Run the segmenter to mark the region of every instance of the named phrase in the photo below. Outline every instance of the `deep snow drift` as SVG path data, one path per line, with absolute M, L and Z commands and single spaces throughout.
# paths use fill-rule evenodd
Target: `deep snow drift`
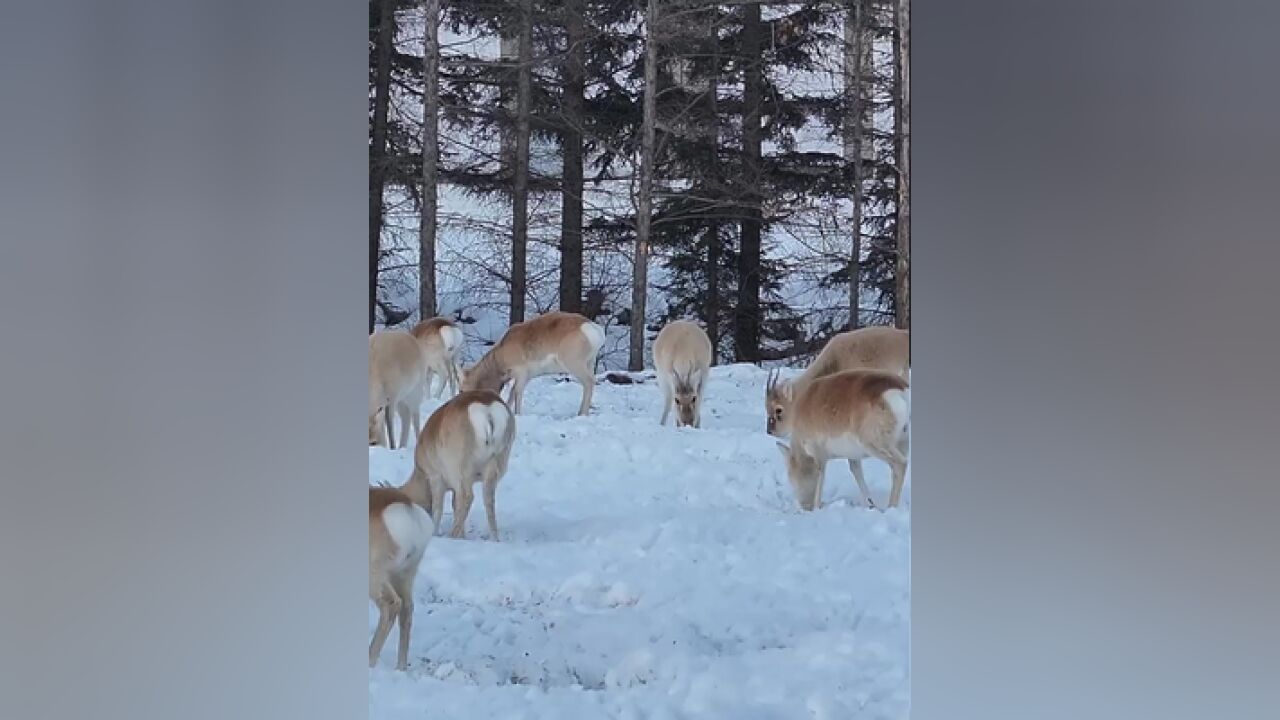
M 416 611 L 407 673 L 393 671 L 397 633 L 392 631 L 377 667 L 370 671 L 370 719 L 435 718 L 657 719 L 906 718 L 908 709 L 910 470 L 901 508 L 886 512 L 857 508 L 858 489 L 843 460 L 829 463 L 823 509 L 803 515 L 798 511 L 775 440 L 764 432 L 763 371 L 747 364 L 713 368 L 700 430 L 658 426 L 662 399 L 650 372 L 642 385 L 597 383 L 590 417 L 573 417 L 581 395 L 578 384 L 558 378 L 535 379 L 526 392 L 508 472 L 496 491 L 501 543 L 487 542 L 483 506 L 477 498 L 468 519 L 466 540 L 436 536 L 424 557 L 415 590 Z M 369 449 L 370 482 L 403 483 L 412 470 L 412 450 Z M 874 500 L 885 504 L 890 486 L 888 468 L 875 459 L 863 462 Z M 447 499 L 442 529 L 451 524 L 451 502 Z M 378 616 L 370 603 L 370 635 Z M 439 404 L 428 399 L 423 418 Z

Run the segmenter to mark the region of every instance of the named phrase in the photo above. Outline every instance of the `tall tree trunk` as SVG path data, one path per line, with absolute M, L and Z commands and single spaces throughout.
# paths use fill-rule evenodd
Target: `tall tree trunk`
M 744 69 L 742 149 L 744 190 L 742 196 L 746 204 L 741 225 L 738 286 L 734 342 L 737 361 L 754 362 L 759 358 L 761 320 L 760 281 L 762 221 L 761 122 L 761 108 L 763 92 L 763 28 L 760 4 L 743 5 L 742 50 Z
M 564 116 L 562 185 L 561 256 L 559 291 L 559 304 L 561 311 L 580 312 L 582 304 L 583 260 L 583 202 L 584 180 L 583 153 L 583 129 L 585 97 L 584 44 L 585 39 L 584 0 L 566 0 L 564 7 L 564 25 L 567 47 L 563 71 L 564 89 L 563 112 Z
M 633 371 L 643 370 L 646 322 L 647 270 L 652 220 L 653 169 L 655 158 L 657 70 L 657 34 L 656 24 L 658 17 L 657 0 L 647 0 L 645 23 L 645 42 L 642 129 L 637 206 L 635 253 L 633 269 L 632 301 L 628 368 Z
M 530 162 L 531 69 L 532 55 L 532 0 L 520 0 L 518 50 L 515 167 L 512 204 L 513 223 L 510 310 L 509 323 L 514 324 L 525 320 L 526 292 L 526 259 L 528 224 L 528 205 Z
M 894 8 L 895 44 L 894 60 L 895 88 L 895 123 L 897 178 L 896 208 L 897 254 L 895 273 L 895 326 L 910 330 L 910 96 L 910 0 L 895 0 Z
M 499 158 L 501 170 L 507 179 L 513 178 L 516 162 L 514 122 L 511 121 L 516 115 L 516 89 L 518 72 L 504 72 L 499 80 L 498 89 L 499 116 L 503 120 L 498 124 L 499 144 Z M 499 61 L 505 66 L 515 67 L 518 62 L 518 44 L 519 32 L 517 23 L 516 29 L 504 24 L 499 31 Z
M 713 217 L 704 230 L 704 240 L 707 246 L 706 266 L 707 286 L 707 293 L 704 312 L 707 336 L 711 344 L 714 364 L 719 356 L 721 303 L 720 298 L 719 266 L 721 261 L 721 246 L 719 234 L 720 225 Z
M 424 47 L 423 119 L 421 140 L 423 159 L 421 213 L 419 229 L 419 320 L 425 320 L 437 315 L 437 297 L 435 272 L 436 258 L 438 170 L 439 48 L 438 30 L 440 11 L 440 0 L 424 0 L 424 22 L 425 26 Z
M 846 100 L 848 104 L 844 130 L 844 157 L 852 168 L 851 199 L 851 245 L 848 263 L 850 315 L 848 329 L 855 329 L 861 326 L 859 309 L 861 293 L 862 210 L 863 184 L 862 150 L 863 102 L 862 78 L 863 47 L 862 8 L 864 0 L 850 0 L 845 16 L 844 29 L 844 81 Z
M 702 233 L 707 246 L 707 309 L 704 316 L 707 321 L 707 338 L 712 344 L 712 362 L 714 365 L 719 354 L 719 331 L 721 331 L 721 298 L 719 294 L 719 264 L 721 264 L 721 238 L 719 238 L 719 223 L 716 217 L 716 210 L 711 210 L 707 218 L 707 226 Z M 719 188 L 722 184 L 719 180 L 719 139 L 716 95 L 719 90 L 719 79 L 712 77 L 707 91 L 708 99 L 708 120 L 710 124 L 708 142 L 708 158 L 713 187 L 708 189 L 708 197 L 719 197 Z
M 707 279 L 707 293 L 704 315 L 706 329 L 712 348 L 712 363 L 716 362 L 719 354 L 720 336 L 720 317 L 721 313 L 719 272 L 721 260 L 720 226 L 716 216 L 717 209 L 713 206 L 707 214 L 707 224 L 704 230 L 704 239 L 707 249 L 705 274 Z M 720 177 L 719 158 L 718 107 L 717 99 L 719 80 L 717 75 L 712 75 L 708 80 L 706 91 L 706 112 L 705 119 L 707 131 L 708 167 L 711 180 L 706 191 L 709 203 L 718 203 L 723 184 Z M 709 43 L 713 58 L 713 67 L 718 67 L 718 61 L 715 57 L 718 49 L 718 39 Z M 714 10 L 709 16 L 708 33 L 715 33 Z
M 391 59 L 394 25 L 394 13 L 392 3 L 388 0 L 378 0 L 379 24 L 375 42 L 374 116 L 372 121 L 369 169 L 369 213 L 368 321 L 369 333 L 373 332 L 376 322 L 377 294 L 381 245 L 380 240 L 383 218 L 383 195 L 386 171 L 386 150 L 391 70 Z

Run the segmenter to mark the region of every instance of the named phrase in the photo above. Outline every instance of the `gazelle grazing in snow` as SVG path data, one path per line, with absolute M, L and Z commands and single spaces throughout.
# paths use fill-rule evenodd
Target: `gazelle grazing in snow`
M 432 397 L 438 397 L 448 388 L 450 397 L 458 392 L 460 383 L 457 362 L 464 340 L 463 332 L 456 324 L 446 318 L 436 317 L 419 323 L 410 330 L 411 334 L 419 340 L 426 356 L 429 373 L 427 385 L 430 386 L 430 374 L 440 376 L 440 385 Z
M 512 412 L 520 414 L 523 393 L 528 382 L 534 378 L 563 371 L 573 376 L 583 388 L 578 415 L 587 415 L 594 388 L 594 365 L 597 354 L 605 339 L 604 329 L 581 315 L 563 312 L 552 312 L 533 319 L 512 325 L 498 343 L 491 348 L 477 364 L 463 373 L 462 390 L 489 390 L 497 393 L 509 381 L 513 383 L 508 399 Z
M 414 607 L 413 586 L 421 559 L 432 536 L 432 522 L 426 511 L 398 489 L 386 487 L 370 487 L 369 492 L 369 549 L 370 553 L 369 582 L 370 598 L 379 608 L 379 620 L 369 648 L 369 665 L 375 666 L 393 623 L 398 620 L 400 627 L 396 669 L 404 670 L 407 666 L 407 656 Z
M 826 464 L 832 458 L 846 458 L 860 490 L 863 503 L 874 507 L 862 471 L 861 460 L 868 457 L 879 458 L 891 467 L 893 483 L 888 503 L 889 508 L 898 506 L 907 467 L 907 428 L 909 421 L 908 383 L 896 374 L 873 370 L 850 370 L 822 377 L 806 385 L 796 397 L 791 409 L 791 445 L 777 443 L 786 461 L 788 477 L 802 510 L 813 510 L 820 506 Z
M 483 390 L 462 392 L 439 407 L 428 419 L 415 447 L 413 471 L 408 481 L 399 489 L 431 511 L 434 531 L 440 527 L 445 491 L 453 492 L 453 524 L 450 537 L 463 538 L 466 519 L 474 497 L 473 484 L 483 482 L 484 503 L 491 540 L 499 540 L 495 504 L 496 487 L 506 471 L 515 433 L 515 416 L 496 392 Z
M 663 394 L 664 402 L 660 424 L 665 426 L 674 401 L 677 410 L 676 425 L 700 427 L 700 411 L 703 400 L 703 393 L 712 360 L 712 346 L 706 334 L 699 325 L 687 321 L 674 321 L 662 328 L 654 342 L 653 353 L 658 382 Z
M 909 379 L 909 331 L 882 326 L 873 326 L 841 333 L 832 338 L 802 375 L 792 381 L 780 380 L 775 371 L 769 374 L 766 386 L 765 405 L 767 419 L 766 428 L 770 435 L 784 437 L 790 434 L 792 406 L 795 398 L 809 385 L 819 378 L 838 372 L 854 369 L 873 369 L 895 374 L 905 380 Z
M 415 434 L 421 426 L 420 409 L 429 372 L 426 358 L 418 340 L 407 332 L 391 330 L 378 330 L 369 337 L 369 445 L 389 445 L 395 447 L 392 414 L 398 415 L 401 423 L 399 447 L 407 445 L 411 423 Z M 384 416 L 385 426 L 377 421 L 380 411 Z

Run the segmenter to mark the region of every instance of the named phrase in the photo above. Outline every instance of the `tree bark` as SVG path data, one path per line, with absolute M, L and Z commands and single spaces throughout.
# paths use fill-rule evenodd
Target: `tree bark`
M 643 370 L 646 322 L 647 270 L 652 218 L 652 195 L 656 124 L 657 60 L 657 0 L 647 0 L 645 23 L 645 42 L 642 129 L 637 206 L 635 253 L 633 269 L 632 308 L 630 323 L 628 369 L 634 371 Z
M 895 0 L 894 11 L 895 41 L 895 123 L 897 178 L 896 209 L 897 255 L 895 274 L 895 324 L 897 328 L 910 329 L 910 94 L 910 0 Z
M 440 0 L 424 0 L 424 22 L 425 26 L 424 49 L 423 119 L 421 140 L 423 159 L 421 211 L 419 230 L 419 320 L 425 320 L 437 315 L 437 296 L 435 272 L 436 258 L 439 147 L 438 140 L 439 82 L 439 46 L 438 29 L 440 13 Z
M 377 295 L 381 246 L 380 239 L 383 220 L 383 193 L 385 184 L 387 128 L 388 122 L 392 47 L 394 27 L 394 10 L 390 0 L 378 0 L 379 24 L 375 42 L 374 112 L 372 121 L 369 168 L 369 213 L 368 322 L 369 332 L 373 333 L 376 323 Z
M 559 309 L 568 312 L 580 312 L 582 304 L 583 264 L 583 194 L 584 188 L 583 129 L 585 98 L 584 43 L 585 39 L 584 0 L 566 0 L 564 7 L 564 23 L 567 45 L 563 74 L 564 85 L 562 146 L 563 152 L 562 182 L 561 255 L 559 294 Z
M 705 320 L 708 337 L 711 344 L 713 365 L 719 355 L 720 333 L 720 317 L 721 313 L 719 272 L 721 260 L 720 224 L 713 215 L 708 217 L 708 223 L 704 231 L 704 237 L 707 248 L 706 264 L 707 294 L 705 309 Z M 719 84 L 712 78 L 709 91 L 710 99 L 710 119 L 713 124 L 711 131 L 710 146 L 712 177 L 718 179 L 718 136 L 714 124 L 717 118 L 715 96 Z
M 704 237 L 707 248 L 705 275 L 707 279 L 707 293 L 704 315 L 707 334 L 712 348 L 712 364 L 718 359 L 720 340 L 720 317 L 721 313 L 719 268 L 721 260 L 720 225 L 713 211 L 708 214 Z M 708 80 L 706 91 L 706 108 L 708 163 L 711 186 L 707 190 L 708 197 L 719 199 L 719 192 L 723 184 L 720 177 L 719 158 L 718 94 L 719 80 L 718 75 L 712 75 Z M 718 38 L 708 43 L 713 56 L 713 67 L 718 67 Z M 708 34 L 715 33 L 714 11 L 708 24 Z
M 720 298 L 719 265 L 721 261 L 721 248 L 719 235 L 720 225 L 712 218 L 704 230 L 704 239 L 707 246 L 706 266 L 707 286 L 707 294 L 704 313 L 707 335 L 712 347 L 713 365 L 719 356 L 721 307 Z
M 862 8 L 864 0 L 850 0 L 845 16 L 844 33 L 845 94 L 849 106 L 845 121 L 844 154 L 852 169 L 851 206 L 851 245 L 848 263 L 850 315 L 848 329 L 856 329 L 861 326 L 859 309 L 861 293 L 862 211 L 863 183 L 862 149 L 863 103 L 862 77 L 863 47 Z
M 521 323 L 525 318 L 526 296 L 526 263 L 530 158 L 531 69 L 532 55 L 532 0 L 520 0 L 518 50 L 515 167 L 512 204 L 513 222 L 510 309 L 509 324 Z
M 743 5 L 742 50 L 744 69 L 742 149 L 743 157 L 743 186 L 742 198 L 746 205 L 741 223 L 738 271 L 738 287 L 734 341 L 736 358 L 741 362 L 754 362 L 759 358 L 761 321 L 760 292 L 761 239 L 762 234 L 761 151 L 762 136 L 761 111 L 763 92 L 763 28 L 760 4 Z

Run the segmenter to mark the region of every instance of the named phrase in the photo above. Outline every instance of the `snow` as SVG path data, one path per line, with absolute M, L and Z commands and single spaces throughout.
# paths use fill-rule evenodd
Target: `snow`
M 798 511 L 775 440 L 764 432 L 763 401 L 764 371 L 746 364 L 712 368 L 701 429 L 659 427 L 660 393 L 650 371 L 640 385 L 596 384 L 591 416 L 575 418 L 581 387 L 554 376 L 533 381 L 527 390 L 508 472 L 496 492 L 501 543 L 486 541 L 483 504 L 473 504 L 464 540 L 435 537 L 425 554 L 415 588 L 415 617 L 407 673 L 393 670 L 398 633 L 392 632 L 377 668 L 369 670 L 371 720 L 419 718 L 578 718 L 663 719 L 906 718 L 908 711 L 910 473 L 900 508 L 884 512 L 857 507 L 858 490 L 843 460 L 829 463 L 823 508 L 810 514 Z M 412 469 L 412 450 L 370 448 L 370 482 L 403 483 Z M 874 499 L 884 504 L 890 485 L 887 466 L 869 459 L 863 463 Z M 446 501 L 444 529 L 451 524 L 451 503 Z M 370 635 L 378 615 L 370 604 Z

